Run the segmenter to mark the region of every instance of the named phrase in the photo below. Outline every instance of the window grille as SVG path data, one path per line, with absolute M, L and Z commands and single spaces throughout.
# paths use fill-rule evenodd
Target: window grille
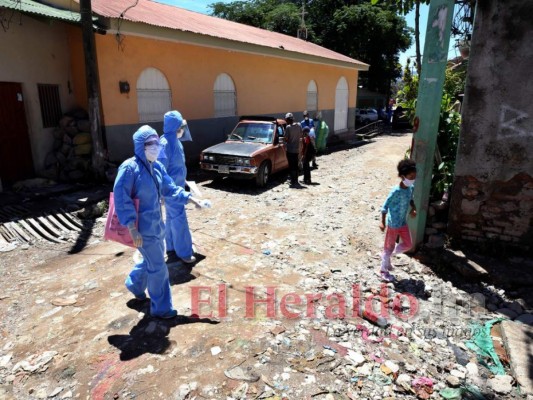
M 61 105 L 59 93 L 59 85 L 51 84 L 38 84 L 38 91 L 41 113 L 43 124 L 43 128 L 48 128 L 57 126 L 62 115 Z
M 233 81 L 229 75 L 222 73 L 217 78 L 214 85 L 214 105 L 215 117 L 220 117 L 233 116 L 237 115 L 237 103 L 235 87 Z
M 158 70 L 154 68 L 147 68 L 140 75 L 137 82 L 137 95 L 139 122 L 151 122 L 162 121 L 164 113 L 172 109 L 171 104 L 172 100 L 171 93 L 167 80 L 163 74 Z
M 307 90 L 306 110 L 308 111 L 311 117 L 314 117 L 314 115 L 318 109 L 318 99 L 317 86 L 314 80 L 311 80 L 308 85 Z

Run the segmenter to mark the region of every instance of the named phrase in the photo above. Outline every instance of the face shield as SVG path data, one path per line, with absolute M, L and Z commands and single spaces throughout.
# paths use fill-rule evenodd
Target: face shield
M 192 141 L 192 137 L 186 120 L 183 120 L 181 127 L 178 129 L 177 134 L 178 139 L 183 142 L 186 141 Z

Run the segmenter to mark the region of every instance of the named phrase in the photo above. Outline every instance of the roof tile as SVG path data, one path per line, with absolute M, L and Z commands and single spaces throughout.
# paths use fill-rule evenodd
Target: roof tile
M 282 48 L 286 51 L 311 55 L 327 59 L 349 63 L 361 69 L 367 69 L 368 65 L 359 61 L 315 44 L 290 36 L 242 24 L 219 18 L 148 0 L 141 0 L 132 8 L 132 0 L 92 0 L 93 12 L 105 17 L 114 18 L 119 18 L 123 12 L 127 10 L 123 18 L 130 21 L 205 35 L 244 43 L 273 48 Z

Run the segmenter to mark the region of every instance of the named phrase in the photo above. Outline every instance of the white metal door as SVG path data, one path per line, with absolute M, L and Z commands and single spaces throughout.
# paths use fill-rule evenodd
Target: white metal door
M 348 111 L 348 100 L 349 96 L 347 80 L 342 76 L 337 83 L 335 99 L 335 107 L 334 128 L 334 132 L 342 131 L 347 129 Z

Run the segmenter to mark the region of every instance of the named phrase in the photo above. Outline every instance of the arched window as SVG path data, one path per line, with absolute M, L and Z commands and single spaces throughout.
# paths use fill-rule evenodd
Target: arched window
M 341 77 L 337 83 L 335 99 L 334 131 L 336 132 L 345 130 L 347 129 L 348 109 L 348 101 L 349 93 L 347 81 L 344 77 Z
M 150 67 L 145 69 L 138 78 L 136 87 L 137 93 L 139 121 L 144 122 L 162 121 L 164 113 L 171 110 L 171 93 L 168 82 L 164 75 L 158 69 Z
M 306 108 L 310 115 L 310 116 L 314 116 L 314 115 L 318 109 L 318 99 L 317 86 L 314 80 L 311 80 L 308 85 L 307 89 L 307 93 Z
M 235 87 L 232 78 L 228 75 L 222 72 L 216 79 L 214 86 L 214 117 L 224 117 L 237 115 L 237 105 Z

